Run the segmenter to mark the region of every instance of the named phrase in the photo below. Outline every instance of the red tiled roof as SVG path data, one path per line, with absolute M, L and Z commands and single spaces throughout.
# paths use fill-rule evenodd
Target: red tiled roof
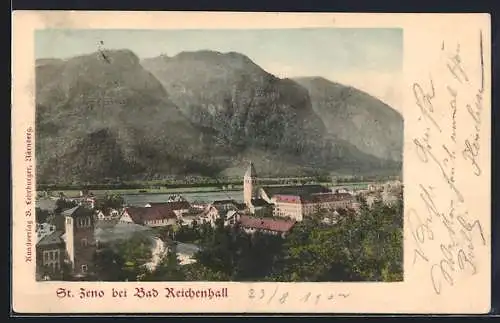
M 301 197 L 296 195 L 274 195 L 275 199 L 279 202 L 290 203 L 301 203 Z
M 239 221 L 242 227 L 273 231 L 280 232 L 287 232 L 295 225 L 295 221 L 280 220 L 268 218 L 260 218 L 242 215 Z
M 350 200 L 354 197 L 351 194 L 347 193 L 328 193 L 326 194 L 315 194 L 310 196 L 307 200 L 307 202 L 312 203 L 321 203 L 330 202 L 341 201 Z
M 167 207 L 171 209 L 172 210 L 182 210 L 189 209 L 190 207 L 190 203 L 186 201 L 173 201 L 171 202 L 150 202 L 151 207 Z
M 262 188 L 269 197 L 272 197 L 278 195 L 285 195 L 302 196 L 314 194 L 319 193 L 326 193 L 331 192 L 329 189 L 321 185 L 293 185 L 289 186 L 267 186 Z
M 308 204 L 333 202 L 337 201 L 350 200 L 353 198 L 351 194 L 347 193 L 320 193 L 318 194 L 313 194 L 309 196 L 287 195 L 275 195 L 276 201 L 278 202 L 287 203 Z
M 124 210 L 132 219 L 136 224 L 142 224 L 147 221 L 168 219 L 177 218 L 177 217 L 171 208 L 160 206 L 154 206 L 150 207 L 129 207 Z

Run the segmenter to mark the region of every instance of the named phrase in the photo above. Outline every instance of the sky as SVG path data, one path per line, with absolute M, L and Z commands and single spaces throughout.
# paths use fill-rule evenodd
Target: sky
M 319 28 L 317 29 L 300 29 L 184 30 L 102 30 L 96 29 L 68 30 L 58 29 L 37 31 L 35 39 L 35 58 L 65 58 L 94 52 L 100 48 L 111 49 L 130 49 L 141 58 L 155 57 L 161 54 L 173 56 L 183 51 L 212 50 L 222 52 L 238 52 L 247 56 L 266 71 L 279 77 L 320 76 L 346 85 L 350 85 L 374 95 L 401 112 L 401 92 L 399 87 L 401 83 L 403 63 L 403 29 L 381 29 Z

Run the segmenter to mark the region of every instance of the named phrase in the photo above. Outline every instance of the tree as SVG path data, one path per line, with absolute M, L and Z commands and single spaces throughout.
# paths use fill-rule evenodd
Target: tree
M 122 279 L 135 280 L 142 276 L 144 280 L 161 281 L 226 281 L 230 280 L 243 281 L 398 281 L 403 279 L 403 201 L 401 195 L 399 201 L 392 206 L 377 202 L 370 208 L 363 202 L 358 213 L 350 209 L 329 210 L 320 210 L 296 224 L 286 239 L 276 236 L 261 233 L 247 234 L 237 226 L 227 228 L 220 220 L 213 228 L 209 223 L 199 224 L 200 244 L 201 250 L 195 255 L 196 263 L 180 266 L 175 252 L 169 251 L 154 271 L 148 274 L 143 265 L 151 259 L 151 247 L 149 238 L 139 235 L 118 244 L 115 248 L 116 255 L 112 253 L 103 253 L 99 262 L 102 268 L 101 274 L 105 274 L 106 268 L 115 268 L 109 272 L 122 273 Z M 176 235 L 180 238 L 193 229 L 180 227 Z M 335 217 L 335 225 L 327 225 L 321 221 L 326 217 Z
M 352 266 L 352 270 L 356 273 L 364 280 L 374 281 L 385 280 L 398 280 L 402 279 L 403 268 L 402 266 L 403 244 L 403 217 L 402 198 L 395 206 L 386 205 L 380 202 L 376 202 L 371 209 L 366 208 L 362 209 L 359 218 L 353 223 L 348 223 L 345 229 L 349 231 L 351 236 L 350 253 L 350 258 Z
M 250 235 L 240 231 L 236 236 L 235 247 L 235 264 L 232 275 L 233 279 L 238 281 L 245 280 L 260 280 L 272 274 L 277 262 L 281 257 L 284 240 L 279 236 L 264 234 L 257 232 L 252 235 Z
M 96 275 L 98 280 L 107 281 L 122 281 L 127 278 L 123 270 L 124 266 L 124 260 L 116 251 L 109 247 L 105 247 L 96 251 L 94 255 L 94 263 Z
M 284 255 L 270 279 L 274 280 L 293 281 L 392 281 L 401 280 L 403 271 L 402 260 L 403 248 L 402 215 L 402 199 L 394 206 L 389 206 L 378 202 L 371 209 L 362 206 L 359 216 L 355 215 L 354 211 L 348 210 L 340 211 L 337 223 L 332 226 L 323 225 L 320 220 L 326 215 L 320 212 L 296 225 L 285 243 Z
M 228 276 L 231 276 L 233 270 L 234 260 L 234 250 L 235 246 L 232 244 L 233 238 L 229 229 L 218 223 L 213 231 L 208 229 L 206 233 L 212 232 L 212 235 L 206 237 L 202 244 L 202 249 L 196 256 L 197 261 L 214 271 L 221 272 Z
M 113 248 L 118 255 L 123 261 L 119 262 L 122 264 L 121 271 L 123 274 L 123 278 L 129 281 L 136 281 L 140 277 L 145 274 L 147 270 L 145 264 L 150 261 L 152 257 L 151 242 L 151 238 L 145 235 L 139 233 L 132 236 L 130 239 L 118 242 Z
M 42 223 L 46 222 L 46 221 L 49 216 L 49 212 L 46 210 L 42 210 L 41 208 L 37 207 L 35 208 L 36 222 L 38 223 Z
M 106 212 L 111 209 L 119 209 L 123 206 L 125 202 L 122 196 L 118 194 L 107 194 L 107 193 L 101 198 L 97 199 L 96 204 L 96 209 Z
M 185 277 L 185 281 L 229 281 L 230 277 L 222 272 L 215 271 L 199 263 L 195 263 L 187 265 L 182 267 Z
M 179 261 L 176 254 L 174 250 L 168 250 L 158 265 L 153 272 L 146 274 L 143 280 L 148 281 L 183 281 L 185 277 L 184 273 L 182 269 Z
M 196 241 L 199 237 L 199 233 L 197 229 L 196 228 L 183 225 L 181 225 L 175 236 L 176 240 L 176 241 L 185 242 L 192 242 Z

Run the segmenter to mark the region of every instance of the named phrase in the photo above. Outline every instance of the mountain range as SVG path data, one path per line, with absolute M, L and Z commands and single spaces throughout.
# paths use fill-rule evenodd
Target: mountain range
M 41 183 L 101 182 L 110 179 L 157 179 L 172 175 L 216 176 L 223 175 L 241 175 L 247 162 L 252 159 L 261 174 L 268 176 L 288 176 L 348 172 L 370 173 L 384 170 L 398 174 L 401 170 L 403 135 L 403 118 L 398 112 L 367 93 L 318 77 L 281 79 L 267 72 L 246 56 L 236 52 L 222 53 L 211 51 L 184 52 L 172 57 L 163 55 L 142 60 L 130 50 L 105 50 L 66 59 L 40 59 L 36 61 L 36 132 L 37 179 Z

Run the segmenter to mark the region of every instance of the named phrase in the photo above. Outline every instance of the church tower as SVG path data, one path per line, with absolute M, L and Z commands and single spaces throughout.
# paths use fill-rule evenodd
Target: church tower
M 94 233 L 95 227 L 93 213 L 91 209 L 82 205 L 80 205 L 61 213 L 65 218 L 65 235 L 66 253 L 72 268 L 72 275 L 82 277 L 92 273 L 93 267 L 93 259 L 96 248 Z
M 252 162 L 250 162 L 250 164 L 244 176 L 244 200 L 245 204 L 249 207 L 251 206 L 251 199 L 256 198 L 255 194 L 256 186 L 257 175 L 254 166 Z

